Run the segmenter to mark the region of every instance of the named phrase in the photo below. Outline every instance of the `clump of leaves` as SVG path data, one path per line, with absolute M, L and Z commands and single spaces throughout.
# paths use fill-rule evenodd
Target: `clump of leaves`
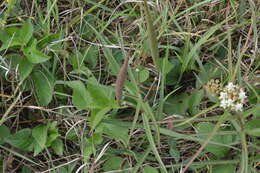
M 45 149 L 49 147 L 51 147 L 55 153 L 59 155 L 63 155 L 63 143 L 61 139 L 59 138 L 60 134 L 58 131 L 57 122 L 53 121 L 54 122 L 50 122 L 45 125 L 39 125 L 31 129 L 29 128 L 22 129 L 13 134 L 8 133 L 8 128 L 4 127 L 6 126 L 1 126 L 1 128 L 4 128 L 6 132 L 5 131 L 5 136 L 3 141 L 1 142 L 3 143 L 7 143 L 16 148 L 21 150 L 22 151 L 32 152 L 33 150 L 33 155 L 36 156 Z

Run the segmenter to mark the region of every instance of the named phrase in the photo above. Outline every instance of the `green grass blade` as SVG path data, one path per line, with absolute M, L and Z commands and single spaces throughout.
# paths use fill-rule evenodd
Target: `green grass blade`
M 154 142 L 153 136 L 151 130 L 148 120 L 147 115 L 144 113 L 142 116 L 143 120 L 144 128 L 149 142 L 153 152 L 156 158 L 164 172 L 167 173 L 167 170 L 161 158 Z
M 186 13 L 190 11 L 191 11 L 191 10 L 203 5 L 212 1 L 214 0 L 206 0 L 198 3 L 194 3 L 196 4 L 194 5 L 179 13 L 175 15 L 175 18 L 177 18 Z
M 38 166 L 42 167 L 43 166 L 39 164 L 28 158 L 22 154 L 19 153 L 15 151 L 9 149 L 1 145 L 0 144 L 0 148 L 1 148 L 13 154 L 14 155 L 15 155 L 29 162 Z
M 149 146 L 144 153 L 141 159 L 137 161 L 136 166 L 132 171 L 132 173 L 137 173 L 138 169 L 140 168 L 142 164 L 145 160 L 146 158 L 149 154 L 151 150 L 151 147 Z
M 199 48 L 206 42 L 207 42 L 207 41 L 210 37 L 211 36 L 223 25 L 225 21 L 222 21 L 222 22 L 210 28 L 201 38 L 192 48 L 189 53 L 182 66 L 182 74 L 188 67 L 188 65 L 193 57 L 195 57 L 196 59 L 200 58 L 196 56 L 196 53 Z M 199 61 L 197 60 L 199 63 L 200 61 L 199 59 Z
M 70 27 L 75 25 L 77 23 L 84 17 L 88 15 L 97 8 L 101 6 L 100 5 L 106 0 L 101 0 L 101 1 L 89 9 L 85 12 L 84 12 L 82 16 L 78 15 L 72 19 L 70 23 L 69 24 Z
M 109 63 L 110 67 L 111 70 L 113 74 L 118 74 L 120 70 L 120 66 L 119 65 L 113 56 L 111 50 L 108 48 L 104 46 L 103 49 L 104 49 L 104 53 L 108 63 Z M 106 45 L 107 43 L 104 36 L 97 31 L 93 26 L 88 23 L 87 23 L 90 28 L 94 31 L 96 35 L 103 45 Z
M 155 29 L 152 21 L 152 17 L 151 17 L 147 2 L 147 0 L 144 0 L 144 10 L 146 18 L 147 26 L 148 36 L 150 45 L 151 55 L 152 53 L 153 62 L 156 67 L 158 71 L 160 71 L 159 64 L 159 52 L 157 38 L 156 30 Z

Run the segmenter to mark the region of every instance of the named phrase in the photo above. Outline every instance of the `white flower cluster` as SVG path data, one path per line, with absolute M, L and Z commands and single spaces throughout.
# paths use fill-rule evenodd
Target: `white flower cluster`
M 243 109 L 243 104 L 244 104 L 247 97 L 245 92 L 242 88 L 237 85 L 234 85 L 231 81 L 219 94 L 220 103 L 220 107 L 224 108 L 225 109 L 230 108 L 231 110 L 238 111 L 242 111 Z

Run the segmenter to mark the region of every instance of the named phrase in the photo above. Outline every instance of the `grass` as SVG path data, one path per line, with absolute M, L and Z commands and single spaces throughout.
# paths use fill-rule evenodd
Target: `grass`
M 77 172 L 143 172 L 181 172 L 208 173 L 229 172 L 252 173 L 259 172 L 260 155 L 259 150 L 259 114 L 259 81 L 260 51 L 259 47 L 260 19 L 260 2 L 250 0 L 221 0 L 217 1 L 209 0 L 154 1 L 78 0 L 55 0 L 37 1 L 5 0 L 0 3 L 0 164 L 1 172 L 60 172 L 64 173 Z M 246 90 L 247 97 L 243 110 L 238 112 L 221 108 L 218 97 L 206 90 L 207 83 L 213 79 L 218 79 L 222 88 L 230 82 L 237 84 Z

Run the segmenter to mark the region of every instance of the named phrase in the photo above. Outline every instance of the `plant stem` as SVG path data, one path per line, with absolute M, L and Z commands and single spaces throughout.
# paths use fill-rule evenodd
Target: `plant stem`
M 241 141 L 242 152 L 241 159 L 241 163 L 240 172 L 243 173 L 248 173 L 248 152 L 247 145 L 246 134 L 244 128 L 244 120 L 242 116 L 240 114 L 239 118 L 241 129 L 240 133 Z
M 156 36 L 156 32 L 154 27 L 153 25 L 152 18 L 150 14 L 147 2 L 147 0 L 144 0 L 144 10 L 146 18 L 147 26 L 148 35 L 150 46 L 152 56 L 154 65 L 155 65 L 158 71 L 160 71 L 159 62 L 159 53 L 158 44 Z

